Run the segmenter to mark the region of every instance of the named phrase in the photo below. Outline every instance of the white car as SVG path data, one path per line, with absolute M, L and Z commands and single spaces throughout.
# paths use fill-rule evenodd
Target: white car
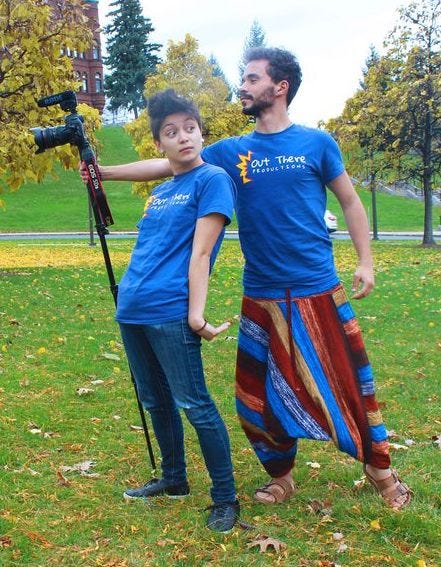
M 337 222 L 337 218 L 332 212 L 326 209 L 324 217 L 328 233 L 332 233 L 336 231 L 338 226 Z

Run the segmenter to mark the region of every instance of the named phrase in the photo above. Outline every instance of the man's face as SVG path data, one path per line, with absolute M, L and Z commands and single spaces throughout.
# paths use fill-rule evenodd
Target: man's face
M 266 68 L 268 64 L 268 60 L 254 60 L 247 64 L 244 72 L 241 85 L 239 91 L 239 97 L 242 104 L 242 110 L 244 114 L 259 117 L 262 111 L 272 106 L 275 98 L 275 85 L 270 77 L 267 73 Z

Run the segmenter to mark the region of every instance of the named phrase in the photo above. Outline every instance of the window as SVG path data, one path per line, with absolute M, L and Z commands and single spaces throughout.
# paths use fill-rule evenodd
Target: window
M 84 92 L 88 92 L 88 82 L 87 73 L 84 72 L 82 76 L 82 89 L 80 89 Z
M 92 56 L 94 60 L 98 60 L 100 58 L 99 47 L 96 45 L 94 45 L 92 49 Z
M 101 74 L 97 72 L 95 75 L 95 91 L 96 93 L 100 93 L 102 90 L 102 81 Z

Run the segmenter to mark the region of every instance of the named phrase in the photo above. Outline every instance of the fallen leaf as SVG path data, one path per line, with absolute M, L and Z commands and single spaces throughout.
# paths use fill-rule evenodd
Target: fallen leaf
M 52 547 L 52 544 L 45 538 L 42 535 L 35 532 L 27 532 L 26 534 L 29 538 L 32 541 L 38 543 L 44 547 L 48 548 Z
M 109 360 L 119 361 L 121 360 L 120 356 L 114 353 L 110 353 L 106 352 L 102 354 L 103 358 L 105 358 Z
M 337 533 L 333 533 L 332 536 L 334 541 L 341 541 L 344 537 L 342 533 L 340 532 L 335 532 Z
M 97 464 L 93 461 L 87 460 L 82 462 L 75 464 L 71 466 L 62 466 L 60 470 L 64 472 L 76 471 L 82 473 L 88 473 L 89 469 Z
M 63 475 L 61 471 L 58 470 L 57 473 L 57 484 L 59 484 L 61 486 L 65 486 L 67 487 L 71 485 L 71 482 Z
M 396 443 L 390 443 L 390 448 L 397 450 L 408 450 L 408 448 L 407 446 Z
M 311 462 L 309 461 L 305 463 L 313 469 L 317 469 L 321 467 L 321 465 L 317 462 Z
M 286 544 L 274 538 L 272 538 L 264 534 L 258 534 L 251 542 L 247 544 L 247 548 L 258 547 L 260 548 L 260 553 L 266 553 L 271 547 L 278 553 L 285 548 L 286 548 Z
M 9 536 L 5 535 L 4 536 L 0 536 L 0 547 L 10 547 L 12 544 L 12 540 Z
M 371 528 L 375 530 L 381 530 L 381 526 L 379 521 L 377 518 L 376 520 L 372 520 L 370 523 Z
M 79 396 L 87 395 L 88 394 L 94 392 L 94 390 L 92 389 L 81 387 L 77 389 L 76 392 Z
M 42 432 L 42 430 L 37 428 L 33 428 L 28 431 L 32 434 L 41 434 Z

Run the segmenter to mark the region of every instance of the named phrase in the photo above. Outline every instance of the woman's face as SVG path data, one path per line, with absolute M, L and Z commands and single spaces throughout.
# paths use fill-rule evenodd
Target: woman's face
M 159 150 L 164 152 L 169 160 L 172 170 L 174 174 L 181 173 L 192 169 L 203 162 L 200 156 L 202 148 L 202 136 L 200 128 L 196 120 L 192 117 L 185 113 L 176 113 L 167 116 L 162 123 L 159 136 L 159 140 L 156 144 Z

